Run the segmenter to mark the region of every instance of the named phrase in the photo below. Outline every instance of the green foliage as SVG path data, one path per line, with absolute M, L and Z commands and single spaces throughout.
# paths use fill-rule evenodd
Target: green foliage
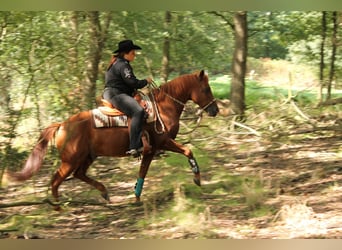
M 277 25 L 279 25 L 279 14 L 276 12 L 248 12 L 248 19 L 249 31 L 250 35 L 249 44 L 249 56 L 252 57 L 258 58 L 262 57 L 267 58 L 285 58 L 287 53 L 287 49 L 282 40 L 283 36 L 284 28 L 280 29 Z
M 6 88 L 1 94 L 1 99 L 10 97 L 10 104 L 21 103 L 33 107 L 32 113 L 38 120 L 46 117 L 51 121 L 64 119 L 73 112 L 83 109 L 82 96 L 85 90 L 84 78 L 87 73 L 90 45 L 95 42 L 90 39 L 88 12 L 55 11 L 35 12 L 12 12 L 0 12 L 0 19 L 4 25 L 0 33 L 1 89 Z M 164 28 L 165 11 L 145 11 L 141 12 L 131 11 L 115 11 L 113 12 L 100 12 L 99 16 L 101 25 L 105 25 L 109 15 L 110 21 L 108 34 L 104 34 L 104 47 L 99 66 L 100 70 L 96 93 L 101 94 L 103 86 L 104 71 L 113 51 L 120 40 L 129 38 L 134 40 L 144 48 L 134 63 L 135 72 L 138 77 L 144 77 L 151 73 L 156 79 L 160 75 L 163 52 L 163 42 L 165 37 L 170 38 L 170 70 L 175 76 L 204 68 L 212 74 L 229 74 L 233 48 L 233 35 L 230 25 L 232 13 L 228 12 L 220 12 L 225 19 L 207 12 L 179 11 L 172 11 L 170 27 Z M 303 60 L 298 58 L 306 53 L 302 41 L 317 37 L 320 33 L 319 12 L 256 12 L 248 12 L 250 34 L 249 43 L 249 56 L 258 57 L 285 58 L 290 47 L 290 58 L 294 60 Z M 228 93 L 217 93 L 220 98 L 227 98 Z M 311 47 L 310 54 L 317 55 L 316 51 Z M 306 62 L 315 62 L 309 57 L 305 57 Z

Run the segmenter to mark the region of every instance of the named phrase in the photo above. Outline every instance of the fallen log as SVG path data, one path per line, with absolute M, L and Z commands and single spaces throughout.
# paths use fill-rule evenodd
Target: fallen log
M 326 106 L 340 104 L 342 103 L 342 97 L 340 98 L 330 99 L 320 103 L 319 106 Z
M 48 204 L 54 206 L 59 205 L 61 205 L 57 203 L 53 203 L 51 200 L 47 199 L 45 199 L 41 201 L 27 201 L 17 202 L 5 204 L 0 204 L 0 208 L 18 207 L 19 206 L 30 206 L 37 205 Z

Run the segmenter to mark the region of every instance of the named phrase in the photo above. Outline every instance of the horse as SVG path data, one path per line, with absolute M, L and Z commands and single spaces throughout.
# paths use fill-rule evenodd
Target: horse
M 52 124 L 42 131 L 38 140 L 22 169 L 17 172 L 7 171 L 7 175 L 14 181 L 24 181 L 36 174 L 41 167 L 50 141 L 54 139 L 55 146 L 58 150 L 61 164 L 53 176 L 51 182 L 51 191 L 55 201 L 59 202 L 59 196 L 58 189 L 64 180 L 72 174 L 76 178 L 89 184 L 98 190 L 105 200 L 110 201 L 107 189 L 102 183 L 87 176 L 86 171 L 98 156 L 116 157 L 125 157 L 129 146 L 129 131 L 127 127 L 95 128 L 92 119 L 92 110 L 87 110 L 71 116 L 66 121 Z M 187 147 L 175 141 L 180 125 L 179 121 L 186 102 L 191 100 L 210 116 L 215 117 L 219 110 L 215 99 L 210 88 L 207 74 L 202 70 L 198 72 L 182 75 L 151 90 L 149 94 L 152 99 L 157 110 L 158 119 L 151 123 L 145 123 L 143 129 L 148 132 L 151 149 L 142 156 L 138 176 L 134 190 L 136 202 L 140 201 L 144 181 L 155 154 L 159 151 L 170 151 L 182 154 L 187 157 L 194 176 L 193 180 L 197 186 L 201 185 L 199 166 L 191 150 Z M 55 209 L 60 210 L 57 204 Z

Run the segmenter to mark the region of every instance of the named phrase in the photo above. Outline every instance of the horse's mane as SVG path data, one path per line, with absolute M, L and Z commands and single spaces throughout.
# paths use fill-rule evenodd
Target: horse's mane
M 164 92 L 165 92 L 173 96 L 178 96 L 182 93 L 184 95 L 190 94 L 188 90 L 191 84 L 188 84 L 192 81 L 188 79 L 194 78 L 197 76 L 194 74 L 186 74 L 177 77 L 167 82 L 160 85 L 160 89 L 161 93 Z
M 161 88 L 166 87 L 164 88 L 170 87 L 170 85 L 178 86 L 184 84 L 184 79 L 193 76 L 193 74 L 184 74 L 186 75 L 181 75 L 173 79 L 168 81 L 165 83 L 164 83 L 160 86 Z

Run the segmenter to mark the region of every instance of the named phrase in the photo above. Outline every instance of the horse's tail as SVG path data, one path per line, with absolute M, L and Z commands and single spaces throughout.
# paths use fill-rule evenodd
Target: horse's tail
M 9 179 L 16 181 L 24 181 L 30 178 L 36 173 L 38 172 L 42 165 L 44 157 L 47 151 L 48 145 L 50 140 L 53 139 L 56 132 L 61 125 L 60 123 L 55 123 L 44 129 L 41 133 L 37 143 L 34 148 L 27 160 L 21 171 L 17 172 L 6 171 L 7 176 L 8 175 Z

